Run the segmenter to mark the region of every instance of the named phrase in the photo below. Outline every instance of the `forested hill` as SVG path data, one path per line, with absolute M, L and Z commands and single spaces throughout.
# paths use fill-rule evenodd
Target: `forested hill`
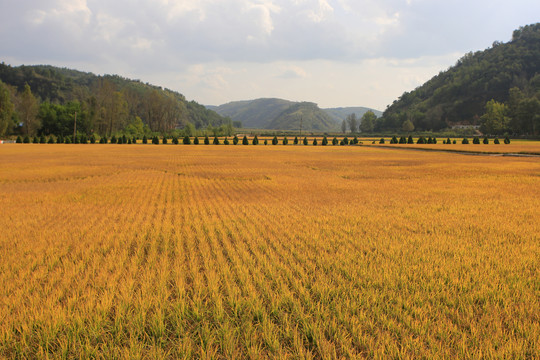
M 411 121 L 416 130 L 438 130 L 456 124 L 465 123 L 482 125 L 484 131 L 490 133 L 506 132 L 531 134 L 538 133 L 540 113 L 540 23 L 522 27 L 513 33 L 512 40 L 506 43 L 495 42 L 492 47 L 485 50 L 466 54 L 453 66 L 446 71 L 440 73 L 421 86 L 410 92 L 406 92 L 385 111 L 378 125 L 379 130 L 390 129 L 400 129 L 406 121 Z
M 46 65 L 14 67 L 0 63 L 0 90 L 7 89 L 11 92 L 14 105 L 22 100 L 26 85 L 37 103 L 37 109 L 34 115 L 36 124 L 24 124 L 24 108 L 18 114 L 17 106 L 13 106 L 12 123 L 7 126 L 4 132 L 9 134 L 11 125 L 15 127 L 12 131 L 17 131 L 17 125 L 22 123 L 25 128 L 22 132 L 31 132 L 59 134 L 73 133 L 73 121 L 68 118 L 77 112 L 77 130 L 81 132 L 109 135 L 124 131 L 129 127 L 132 132 L 142 128 L 147 132 L 167 133 L 190 124 L 197 128 L 205 128 L 210 125 L 216 127 L 226 124 L 230 125 L 230 120 L 193 101 L 187 101 L 181 93 L 114 75 L 99 76 L 89 73 Z

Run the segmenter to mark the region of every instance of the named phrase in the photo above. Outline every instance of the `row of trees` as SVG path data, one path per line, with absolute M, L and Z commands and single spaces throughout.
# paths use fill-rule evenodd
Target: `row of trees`
M 359 119 L 355 113 L 349 114 L 342 122 L 341 129 L 343 133 L 349 132 L 354 134 L 360 132 L 365 133 L 369 133 L 373 132 L 376 124 L 377 118 L 373 111 L 369 110 L 363 114 Z

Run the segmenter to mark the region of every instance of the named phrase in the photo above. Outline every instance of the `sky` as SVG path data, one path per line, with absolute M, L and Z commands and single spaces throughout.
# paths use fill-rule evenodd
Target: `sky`
M 219 105 L 227 102 L 265 97 L 275 97 L 295 101 L 312 101 L 323 107 L 364 106 L 383 110 L 405 91 L 410 91 L 452 65 L 467 52 L 487 49 L 495 41 L 508 42 L 516 28 L 540 21 L 540 1 L 516 0 L 207 0 L 0 0 L 0 60 L 13 66 L 47 64 L 101 74 L 116 74 L 178 91 L 188 99 L 207 105 Z

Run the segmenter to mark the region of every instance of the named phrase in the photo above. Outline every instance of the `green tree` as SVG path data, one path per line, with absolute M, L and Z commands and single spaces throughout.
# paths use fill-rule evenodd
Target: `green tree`
M 243 139 L 242 140 L 242 144 L 245 145 L 249 145 L 249 141 L 248 140 L 247 135 L 244 135 Z
M 299 141 L 297 136 L 296 135 L 293 141 L 293 144 L 296 145 L 298 145 Z
M 317 146 L 318 144 L 317 138 L 315 137 L 313 141 L 313 146 Z
M 508 107 L 504 104 L 498 102 L 494 100 L 489 100 L 486 105 L 486 112 L 481 118 L 482 123 L 481 127 L 481 131 L 485 133 L 494 134 L 502 134 L 507 130 L 509 125 L 510 119 L 507 115 L 508 113 Z
M 191 142 L 190 137 L 186 135 L 183 139 L 183 144 L 187 145 L 191 144 Z
M 214 145 L 219 145 L 220 143 L 219 138 L 216 136 L 215 135 L 213 142 Z
M 347 121 L 344 119 L 342 122 L 341 127 L 342 133 L 346 133 L 347 129 Z
M 358 123 L 357 118 L 355 113 L 354 113 L 347 115 L 346 119 L 347 121 L 347 123 L 351 132 L 352 133 L 356 133 L 358 130 Z
M 286 136 L 285 136 L 282 141 L 283 146 L 284 145 L 287 145 L 288 144 L 288 140 Z
M 361 120 L 360 125 L 360 129 L 362 133 L 368 133 L 373 132 L 375 123 L 376 123 L 377 117 L 371 110 L 363 114 Z
M 411 120 L 407 119 L 402 125 L 402 129 L 403 131 L 409 133 L 407 132 L 412 132 L 414 129 L 414 125 Z
M 303 145 L 308 145 L 308 141 L 307 137 L 304 137 L 303 141 Z
M 339 141 L 338 141 L 337 137 L 334 137 L 332 141 L 332 143 L 334 146 L 338 145 Z
M 259 143 L 259 141 L 257 135 L 255 135 L 252 141 L 253 146 L 254 145 L 258 145 Z
M 236 134 L 233 139 L 233 145 L 237 145 L 239 141 L 238 137 L 237 136 Z
M 8 87 L 0 80 L 0 136 L 5 136 L 13 125 L 12 116 L 15 108 L 13 103 L 11 100 L 11 93 Z
M 195 135 L 193 142 L 194 145 L 198 145 L 199 143 L 199 138 L 196 136 Z
M 209 145 L 210 143 L 210 141 L 208 135 L 206 135 L 204 139 L 204 145 Z
M 28 136 L 34 135 L 40 127 L 40 122 L 38 117 L 37 117 L 39 109 L 37 100 L 32 93 L 30 86 L 26 84 L 22 93 L 19 97 L 19 101 L 17 105 L 17 111 L 23 124 L 23 128 L 25 132 Z
M 324 136 L 322 141 L 322 145 L 325 146 L 327 146 L 328 142 L 328 140 L 326 136 Z
M 272 139 L 272 145 L 277 145 L 278 143 L 278 141 L 277 136 L 273 136 L 275 137 Z

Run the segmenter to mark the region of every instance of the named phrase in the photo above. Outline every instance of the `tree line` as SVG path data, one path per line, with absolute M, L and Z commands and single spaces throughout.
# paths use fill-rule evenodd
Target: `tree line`
M 13 67 L 1 63 L 0 68 L 0 136 L 13 135 L 33 136 L 46 135 L 66 136 L 79 133 L 88 136 L 94 134 L 100 137 L 122 134 L 141 137 L 145 135 L 178 133 L 183 130 L 189 135 L 194 135 L 197 130 L 207 130 L 211 133 L 232 134 L 233 125 L 231 120 L 216 113 L 193 101 L 187 101 L 180 93 L 116 76 L 101 76 L 48 66 L 29 66 Z

